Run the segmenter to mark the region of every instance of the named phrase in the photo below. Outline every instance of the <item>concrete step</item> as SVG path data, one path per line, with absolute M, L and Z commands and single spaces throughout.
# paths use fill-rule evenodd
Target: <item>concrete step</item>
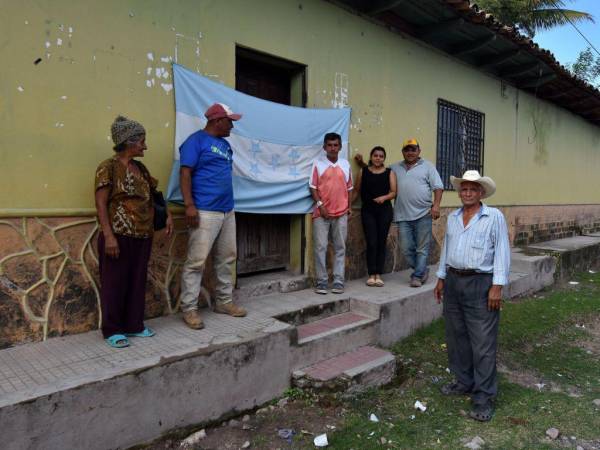
M 237 286 L 233 293 L 234 301 L 247 298 L 258 297 L 275 293 L 286 293 L 298 291 L 310 288 L 310 278 L 306 275 L 297 275 L 287 271 L 278 272 L 259 274 L 247 277 L 240 277 L 237 281 Z
M 292 372 L 292 382 L 296 387 L 317 389 L 342 390 L 352 393 L 359 392 L 367 388 L 379 386 L 389 383 L 393 379 L 396 368 L 396 361 L 394 355 L 389 352 L 374 346 L 364 346 Z
M 376 319 L 351 312 L 345 313 L 323 319 L 297 327 L 298 338 L 297 345 L 302 345 L 315 340 L 324 338 L 364 325 L 376 322 Z
M 371 317 L 364 314 L 349 311 L 297 326 L 292 336 L 292 351 L 291 360 L 293 369 L 304 367 L 317 362 L 349 351 L 358 347 L 377 343 L 378 333 L 378 318 Z

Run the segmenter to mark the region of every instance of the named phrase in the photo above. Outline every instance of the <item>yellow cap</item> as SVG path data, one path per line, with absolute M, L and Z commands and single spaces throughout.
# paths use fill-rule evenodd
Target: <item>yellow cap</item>
M 403 144 L 403 148 L 410 146 L 420 147 L 416 139 L 412 138 L 409 139 L 405 140 Z

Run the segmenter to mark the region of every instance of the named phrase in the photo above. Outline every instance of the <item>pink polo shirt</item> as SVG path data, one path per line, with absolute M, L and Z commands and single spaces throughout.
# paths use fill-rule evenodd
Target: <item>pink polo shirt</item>
M 353 189 L 352 175 L 349 162 L 345 159 L 338 159 L 337 163 L 333 163 L 323 155 L 316 159 L 313 164 L 309 184 L 310 187 L 317 190 L 320 198 L 331 217 L 338 217 L 342 216 L 348 212 L 348 199 L 349 191 Z M 315 206 L 313 212 L 313 219 L 320 217 L 320 210 Z

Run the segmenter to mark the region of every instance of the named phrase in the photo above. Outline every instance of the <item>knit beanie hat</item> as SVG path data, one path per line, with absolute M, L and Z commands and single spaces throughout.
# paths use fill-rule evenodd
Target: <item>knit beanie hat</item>
M 146 134 L 146 130 L 140 123 L 133 120 L 128 119 L 123 116 L 117 116 L 112 125 L 111 124 L 111 129 L 112 139 L 115 145 L 116 146 L 124 142 L 131 137 L 143 134 Z

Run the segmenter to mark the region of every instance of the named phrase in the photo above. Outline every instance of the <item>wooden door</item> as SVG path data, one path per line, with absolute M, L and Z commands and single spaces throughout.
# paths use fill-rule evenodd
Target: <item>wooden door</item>
M 245 275 L 258 272 L 281 269 L 285 269 L 290 261 L 290 215 L 236 213 L 237 233 L 237 275 Z M 290 104 L 291 88 L 291 75 L 290 70 L 268 62 L 268 57 L 258 59 L 250 57 L 246 51 L 236 54 L 236 89 L 240 91 L 256 97 L 284 104 Z

